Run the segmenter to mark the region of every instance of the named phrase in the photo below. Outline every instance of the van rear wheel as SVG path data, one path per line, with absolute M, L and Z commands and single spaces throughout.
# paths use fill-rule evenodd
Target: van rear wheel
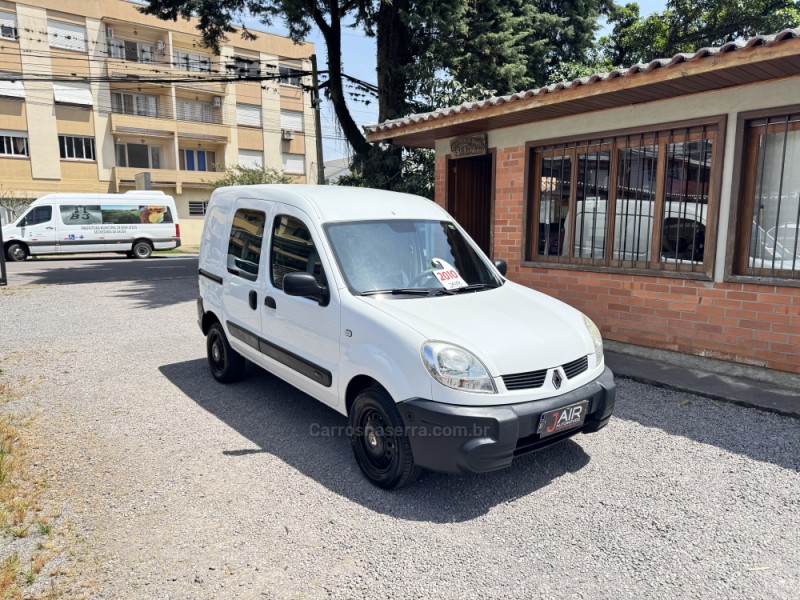
M 25 245 L 17 243 L 12 243 L 7 246 L 6 254 L 9 261 L 13 262 L 17 262 L 26 260 L 29 254 L 27 247 Z
M 209 367 L 214 378 L 223 383 L 231 383 L 242 379 L 245 367 L 245 359 L 230 346 L 221 324 L 217 322 L 211 326 L 207 335 L 207 354 Z
M 365 389 L 355 400 L 349 414 L 349 423 L 351 432 L 351 443 L 356 460 L 364 475 L 376 486 L 390 490 L 400 488 L 413 482 L 422 470 L 414 464 L 410 442 L 404 431 L 404 424 L 393 400 L 383 388 L 375 386 Z
M 132 249 L 132 253 L 135 258 L 139 259 L 143 259 L 150 258 L 152 254 L 153 249 L 150 243 L 143 241 L 135 243 Z

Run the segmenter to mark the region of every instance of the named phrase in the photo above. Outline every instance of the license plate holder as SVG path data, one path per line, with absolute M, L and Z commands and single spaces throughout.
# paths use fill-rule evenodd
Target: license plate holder
M 579 427 L 584 424 L 589 405 L 588 399 L 546 412 L 540 415 L 537 432 L 541 438 Z

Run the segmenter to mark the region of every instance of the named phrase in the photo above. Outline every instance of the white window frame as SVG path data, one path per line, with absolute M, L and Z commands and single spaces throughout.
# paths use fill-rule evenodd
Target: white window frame
M 286 109 L 280 109 L 280 125 L 282 130 L 296 131 L 300 132 L 304 132 L 304 115 L 303 111 L 290 110 Z
M 220 121 L 216 117 L 217 114 L 211 101 L 195 100 L 178 97 L 176 99 L 176 120 L 193 121 L 208 123 L 216 123 Z
M 260 105 L 237 103 L 236 106 L 236 121 L 237 125 L 261 128 L 262 126 L 262 108 Z
M 193 172 L 216 172 L 216 151 L 212 150 L 185 148 L 179 148 L 179 170 Z M 199 153 L 203 153 L 205 157 L 206 169 L 202 170 L 198 168 L 199 162 Z M 192 153 L 193 155 L 194 169 L 188 169 L 187 153 Z
M 264 151 L 243 149 L 238 149 L 237 164 L 245 168 L 249 168 L 264 169 Z
M 286 153 L 285 151 L 282 155 L 282 163 L 283 171 L 288 174 L 305 175 L 305 155 L 297 153 Z M 299 170 L 293 170 L 299 158 L 301 169 Z
M 0 11 L 0 39 L 17 40 L 18 38 L 18 32 L 16 14 L 12 12 Z
M 56 20 L 48 19 L 47 23 L 48 41 L 50 47 L 83 52 L 87 52 L 87 38 L 85 26 L 75 24 Z
M 302 80 L 302 75 L 293 75 L 292 72 L 297 72 L 301 70 L 298 65 L 280 64 L 278 70 L 279 74 L 281 77 L 279 80 L 280 84 L 295 87 L 300 87 Z
M 26 132 L 4 130 L 0 130 L 0 156 L 4 157 L 25 158 L 30 158 L 30 153 L 28 143 L 28 136 Z M 18 139 L 22 139 L 23 152 L 21 153 L 16 151 L 18 144 L 13 141 Z
M 189 52 L 191 51 L 180 49 L 173 49 L 172 66 L 185 71 L 194 72 L 211 72 L 211 56 L 203 53 Z
M 241 56 L 234 56 L 233 61 L 235 76 L 240 77 L 258 77 L 261 72 L 261 66 L 259 61 L 260 60 Z M 246 69 L 241 68 L 239 63 L 245 63 L 248 65 Z
M 127 146 L 136 142 L 117 142 L 115 145 L 115 161 L 116 167 L 129 168 L 138 168 L 161 169 L 161 147 L 155 145 L 145 144 L 148 149 L 148 167 L 129 167 L 129 163 L 128 150 Z M 125 165 L 116 164 L 119 162 L 119 150 L 121 146 L 124 150 L 124 155 Z
M 89 136 L 76 136 L 59 134 L 59 149 L 61 160 L 65 160 L 87 162 L 95 162 L 96 158 L 95 141 L 93 137 Z M 75 147 L 76 143 L 82 145 L 84 157 L 80 157 L 76 156 Z M 91 153 L 91 157 L 86 155 Z M 71 152 L 72 156 L 68 156 Z M 62 138 L 63 140 L 63 148 L 62 145 Z M 87 146 L 87 140 L 89 143 Z
M 208 201 L 188 201 L 188 212 L 189 216 L 205 216 L 208 204 Z
M 125 44 L 128 42 L 136 44 L 137 57 L 135 62 L 146 64 L 154 64 L 155 60 L 155 42 L 141 42 L 134 40 L 119 38 L 113 38 L 108 41 L 108 56 L 111 58 L 124 61 L 128 61 Z
M 160 115 L 160 103 L 157 95 L 133 93 L 122 91 L 111 91 L 111 99 L 112 113 L 119 114 L 142 116 L 158 118 Z

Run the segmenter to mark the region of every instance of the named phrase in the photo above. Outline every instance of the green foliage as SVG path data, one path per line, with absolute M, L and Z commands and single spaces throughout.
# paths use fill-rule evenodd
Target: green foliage
M 543 85 L 554 78 L 562 63 L 584 64 L 593 45 L 600 15 L 606 10 L 607 1 L 601 0 L 568 0 L 561 2 L 542 0 L 477 0 L 468 4 L 463 35 L 436 42 L 444 66 L 460 81 L 467 85 L 479 84 L 495 90 L 502 95 Z
M 642 17 L 638 5 L 634 3 L 612 7 L 609 16 L 609 23 L 613 25 L 612 35 L 600 41 L 609 62 L 617 66 L 625 66 L 662 57 L 670 57 L 682 52 L 693 52 L 703 47 L 716 46 L 732 41 L 800 26 L 800 3 L 789 0 L 668 0 L 665 11 Z
M 227 168 L 225 176 L 214 183 L 214 188 L 226 186 L 243 185 L 274 184 L 285 184 L 292 183 L 293 179 L 277 170 L 272 168 L 264 168 L 246 167 L 238 165 Z

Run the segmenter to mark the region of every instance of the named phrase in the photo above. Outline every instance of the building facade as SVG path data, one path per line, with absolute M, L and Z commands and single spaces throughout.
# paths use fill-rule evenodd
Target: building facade
M 312 44 L 296 44 L 287 38 L 257 31 L 257 40 L 247 41 L 233 33 L 217 55 L 202 47 L 195 21 L 164 21 L 139 13 L 136 4 L 122 0 L 35 0 L 25 3 L 0 0 L 0 192 L 34 199 L 50 192 L 122 192 L 134 188 L 137 174 L 148 172 L 152 187 L 176 197 L 184 244 L 198 244 L 205 206 L 214 184 L 229 166 L 240 165 L 276 168 L 302 183 L 314 183 L 316 170 L 314 115 L 306 85 L 310 84 Z
M 606 339 L 800 373 L 800 29 L 764 36 L 547 87 L 390 121 L 368 128 L 369 140 L 436 149 L 436 201 L 451 213 L 490 256 L 508 261 L 510 278 L 572 304 L 596 320 Z

